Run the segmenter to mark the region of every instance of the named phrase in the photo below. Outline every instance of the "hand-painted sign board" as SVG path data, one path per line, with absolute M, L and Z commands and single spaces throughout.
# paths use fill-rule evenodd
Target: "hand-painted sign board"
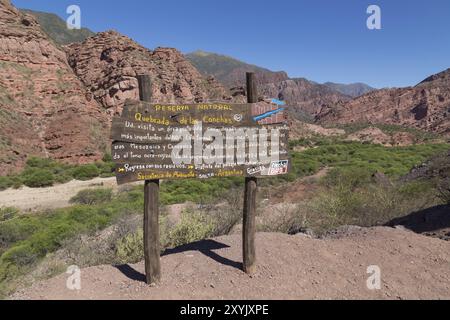
M 282 175 L 289 173 L 288 137 L 289 129 L 287 125 L 285 108 L 264 103 L 244 104 L 215 103 L 176 105 L 154 104 L 138 101 L 126 101 L 121 118 L 114 118 L 111 131 L 113 160 L 116 164 L 116 177 L 119 184 L 137 181 L 160 179 L 204 178 L 238 176 L 249 176 L 258 177 Z

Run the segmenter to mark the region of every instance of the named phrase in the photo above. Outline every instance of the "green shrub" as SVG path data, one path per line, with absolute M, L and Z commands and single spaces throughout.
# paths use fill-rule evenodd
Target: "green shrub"
M 61 184 L 69 182 L 74 179 L 73 178 L 70 174 L 71 173 L 65 172 L 63 172 L 59 174 L 55 174 L 54 177 L 56 183 Z
M 449 205 L 450 205 L 450 177 L 449 177 L 447 178 L 446 178 L 439 180 L 437 184 L 438 196 L 443 202 Z
M 114 176 L 115 168 L 115 164 L 111 162 L 100 162 L 96 163 L 96 165 L 99 170 L 100 174 L 99 172 L 100 177 L 105 178 Z
M 54 181 L 54 176 L 52 172 L 47 169 L 44 169 L 36 168 L 34 169 L 29 169 L 27 170 L 22 174 L 23 182 L 26 186 L 33 188 L 44 187 L 52 186 L 55 180 Z
M 19 211 L 19 209 L 12 207 L 6 207 L 4 208 L 0 208 L 0 222 L 6 221 L 12 219 L 18 215 Z
M 33 264 L 37 261 L 38 255 L 33 251 L 32 247 L 28 244 L 16 246 L 4 253 L 1 258 L 2 262 L 8 262 L 13 264 L 19 267 L 24 267 L 29 266 Z
M 99 176 L 100 172 L 99 168 L 94 164 L 89 164 L 85 165 L 79 166 L 73 169 L 72 174 L 73 177 L 78 180 L 82 180 L 82 181 L 91 179 Z
M 9 177 L 5 176 L 0 176 L 0 191 L 6 190 L 6 189 L 10 188 L 13 184 L 12 180 Z
M 325 179 L 320 189 L 306 205 L 310 215 L 311 227 L 319 233 L 344 225 L 356 225 L 364 227 L 383 225 L 391 220 L 408 214 L 414 211 L 436 205 L 436 191 L 431 187 L 430 182 L 417 182 L 402 184 L 386 185 L 364 182 L 360 182 L 348 175 L 346 171 L 336 170 L 331 177 Z
M 111 201 L 112 197 L 112 188 L 98 188 L 96 189 L 88 189 L 82 190 L 75 196 L 70 199 L 70 203 L 79 204 L 90 205 L 99 204 Z
M 47 168 L 45 169 L 51 168 L 57 165 L 57 163 L 53 160 L 48 158 L 30 157 L 27 161 L 26 163 L 27 167 L 32 168 L 40 168 L 42 169 Z
M 142 229 L 139 229 L 136 233 L 132 233 L 127 235 L 119 240 L 116 245 L 116 256 L 117 260 L 121 263 L 136 263 L 142 260 L 144 252 L 143 233 Z
M 174 229 L 169 232 L 168 239 L 168 246 L 174 247 L 201 240 L 211 236 L 215 229 L 213 224 L 204 216 L 197 212 L 193 212 L 185 211 L 182 215 L 180 223 L 175 226 Z
M 112 162 L 112 157 L 110 153 L 105 153 L 102 159 L 103 162 L 107 163 Z

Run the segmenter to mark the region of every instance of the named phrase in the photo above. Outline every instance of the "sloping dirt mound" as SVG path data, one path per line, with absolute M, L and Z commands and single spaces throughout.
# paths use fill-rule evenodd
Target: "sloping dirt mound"
M 259 233 L 256 240 L 258 263 L 256 275 L 250 277 L 241 271 L 241 237 L 237 235 L 221 237 L 213 240 L 207 240 L 168 251 L 162 258 L 163 280 L 158 287 L 149 287 L 143 281 L 144 263 L 119 267 L 107 266 L 91 267 L 81 271 L 81 291 L 71 291 L 66 288 L 67 273 L 46 281 L 35 283 L 32 287 L 16 293 L 12 299 L 237 299 L 373 299 L 450 299 L 450 243 L 442 240 L 421 236 L 408 231 L 382 227 L 366 229 L 353 227 L 351 232 L 342 234 L 337 238 L 313 239 L 303 235 L 290 236 L 281 234 Z M 375 264 L 381 268 L 381 290 L 371 290 L 367 289 L 367 267 Z

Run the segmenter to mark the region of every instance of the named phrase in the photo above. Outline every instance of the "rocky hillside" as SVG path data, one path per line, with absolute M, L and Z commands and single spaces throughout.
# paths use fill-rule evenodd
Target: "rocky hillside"
M 9 0 L 0 0 L 0 176 L 21 169 L 30 155 L 52 158 L 72 163 L 81 163 L 90 162 L 100 159 L 109 147 L 109 128 L 111 116 L 120 112 L 125 98 L 138 98 L 136 74 L 150 73 L 154 79 L 153 94 L 155 101 L 171 103 L 176 102 L 197 102 L 217 100 L 230 100 L 231 97 L 221 84 L 211 77 L 203 77 L 177 50 L 169 48 L 158 48 L 152 51 L 145 48 L 128 38 L 114 31 L 99 33 L 81 43 L 74 43 L 68 46 L 61 46 L 46 33 L 34 15 L 25 13 L 14 8 Z
M 450 69 L 428 78 L 414 87 L 387 89 L 380 90 L 372 92 L 350 101 L 336 105 L 334 108 L 323 108 L 316 118 L 320 121 L 327 123 L 346 123 L 361 122 L 394 124 L 423 129 L 428 131 L 446 135 L 450 135 Z
M 153 80 L 153 100 L 163 103 L 185 102 L 200 102 L 210 100 L 227 100 L 232 99 L 221 84 L 211 77 L 203 77 L 184 57 L 178 50 L 170 48 L 158 48 L 152 51 L 143 47 L 127 37 L 113 31 L 99 33 L 80 44 L 76 43 L 66 47 L 69 62 L 76 74 L 92 94 L 94 99 L 100 103 L 110 114 L 116 114 L 120 112 L 126 98 L 138 99 L 138 84 L 136 76 L 143 73 L 149 73 Z
M 24 9 L 20 9 L 21 12 L 32 15 L 36 18 L 44 32 L 55 42 L 60 45 L 65 45 L 76 42 L 82 42 L 87 38 L 94 35 L 94 32 L 86 28 L 82 28 L 79 30 L 69 30 L 66 25 L 65 21 L 55 14 Z
M 343 84 L 330 82 L 327 82 L 323 84 L 336 92 L 337 91 L 345 95 L 351 96 L 351 97 L 355 98 L 365 94 L 372 91 L 376 90 L 376 89 L 369 86 L 367 84 L 361 83 Z
M 197 51 L 186 55 L 186 57 L 202 74 L 206 75 L 213 76 L 222 83 L 229 88 L 234 87 L 244 86 L 246 82 L 246 72 L 253 72 L 257 74 L 257 79 L 259 84 L 278 82 L 288 79 L 288 75 L 284 72 L 276 72 L 240 61 L 231 57 L 202 51 Z
M 20 12 L 12 6 L 9 0 L 0 0 L 0 164 L 0 175 L 15 170 L 22 166 L 28 155 L 48 156 L 57 159 L 80 163 L 101 158 L 106 145 L 106 136 L 107 121 L 97 103 L 89 97 L 83 85 L 74 74 L 67 61 L 65 52 L 58 48 L 42 30 L 34 17 Z

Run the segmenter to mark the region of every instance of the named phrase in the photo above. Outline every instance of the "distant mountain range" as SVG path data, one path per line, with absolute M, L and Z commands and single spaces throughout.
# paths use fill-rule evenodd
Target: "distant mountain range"
M 363 83 L 344 84 L 329 82 L 327 82 L 323 84 L 333 90 L 337 91 L 343 94 L 353 97 L 358 97 L 375 90 L 378 90 L 368 85 Z
M 20 9 L 21 12 L 31 14 L 36 18 L 44 32 L 55 42 L 60 45 L 66 45 L 71 43 L 80 42 L 84 41 L 87 38 L 94 35 L 94 32 L 86 28 L 82 28 L 79 30 L 69 30 L 66 26 L 66 22 L 59 17 L 55 14 L 24 9 Z
M 282 71 L 276 72 L 254 65 L 243 62 L 231 57 L 214 53 L 210 53 L 199 50 L 195 52 L 184 55 L 191 63 L 195 67 L 203 74 L 214 77 L 223 84 L 228 87 L 241 86 L 245 84 L 245 76 L 246 72 L 253 72 L 257 74 L 259 83 L 269 83 L 286 80 L 288 79 L 288 75 Z
M 288 80 L 289 78 L 286 72 L 282 71 L 275 72 L 262 67 L 246 63 L 229 56 L 206 52 L 201 50 L 186 54 L 186 58 L 203 74 L 213 76 L 227 87 L 240 86 L 245 85 L 245 72 L 253 72 L 257 74 L 259 79 L 260 84 L 274 83 Z M 377 90 L 364 83 L 343 84 L 328 82 L 323 84 L 332 90 L 351 97 L 357 97 L 371 91 Z M 316 82 L 310 81 L 311 85 Z

